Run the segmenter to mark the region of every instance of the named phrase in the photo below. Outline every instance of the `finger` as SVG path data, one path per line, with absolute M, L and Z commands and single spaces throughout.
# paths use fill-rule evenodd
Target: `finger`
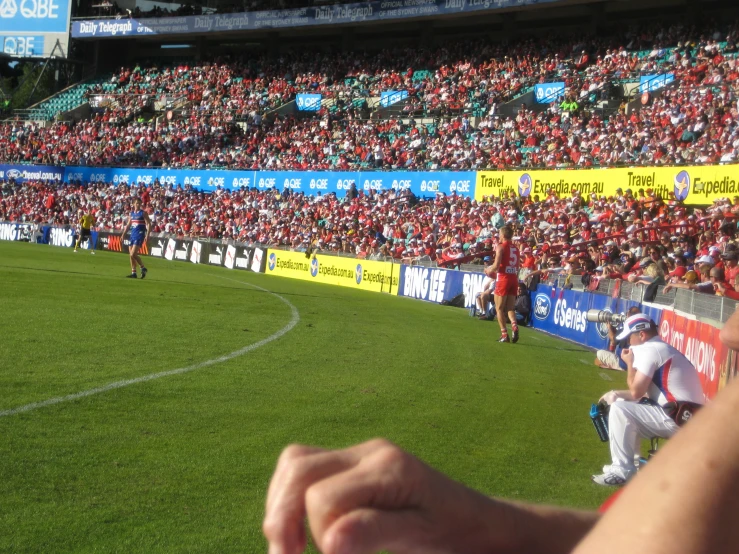
M 422 518 L 419 513 L 412 510 L 388 511 L 372 508 L 362 508 L 349 513 L 336 520 L 326 532 L 322 548 L 323 554 L 373 554 L 377 552 L 387 550 L 397 553 L 408 552 L 412 549 L 417 552 L 423 551 L 423 544 L 432 541 L 434 531 L 429 521 Z
M 285 496 L 284 487 L 289 487 L 290 478 L 285 476 L 289 473 L 291 467 L 299 463 L 300 459 L 323 451 L 317 448 L 299 445 L 291 445 L 284 449 L 278 460 L 277 466 L 268 490 L 265 513 L 263 524 L 263 531 L 270 544 L 269 549 L 270 554 L 289 554 L 303 551 L 306 543 L 305 530 L 302 524 L 303 515 L 283 512 L 279 510 L 280 500 Z
M 356 466 L 314 484 L 306 492 L 305 499 L 311 532 L 318 545 L 322 546 L 326 530 L 339 518 L 356 510 L 366 508 L 384 509 L 393 511 L 413 508 L 423 504 L 423 487 L 419 486 L 419 481 L 426 472 L 422 470 L 423 466 L 419 461 L 388 443 L 365 458 Z
M 300 445 L 289 445 L 281 453 L 268 489 L 266 511 L 270 512 L 270 507 L 277 490 L 284 479 L 283 476 L 301 458 L 317 453 L 326 452 L 326 450 L 315 447 Z
M 377 446 L 371 441 L 344 450 L 336 451 L 327 451 L 311 447 L 294 445 L 285 449 L 280 457 L 276 470 L 269 488 L 263 531 L 275 552 L 290 554 L 303 551 L 305 545 L 305 535 L 303 523 L 306 514 L 305 499 L 306 490 L 312 485 L 335 473 L 341 472 L 357 464 L 361 458 Z

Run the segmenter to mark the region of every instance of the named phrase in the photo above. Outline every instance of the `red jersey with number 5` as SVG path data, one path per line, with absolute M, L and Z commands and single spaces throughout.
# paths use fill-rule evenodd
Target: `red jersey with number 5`
M 510 241 L 506 241 L 501 244 L 502 250 L 501 262 L 498 269 L 495 294 L 500 296 L 511 295 L 515 296 L 518 292 L 518 275 L 520 258 L 518 248 L 512 245 Z

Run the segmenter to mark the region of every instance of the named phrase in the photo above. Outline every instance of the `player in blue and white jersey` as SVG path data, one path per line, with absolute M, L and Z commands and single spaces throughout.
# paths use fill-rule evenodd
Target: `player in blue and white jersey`
M 121 235 L 121 245 L 124 245 L 125 236 L 130 226 L 131 232 L 129 240 L 129 249 L 131 268 L 131 274 L 126 277 L 131 278 L 137 278 L 137 264 L 141 269 L 141 279 L 145 278 L 147 274 L 147 269 L 144 265 L 139 255 L 140 248 L 148 240 L 151 229 L 151 221 L 147 213 L 143 210 L 141 201 L 138 197 L 133 200 L 133 209 Z

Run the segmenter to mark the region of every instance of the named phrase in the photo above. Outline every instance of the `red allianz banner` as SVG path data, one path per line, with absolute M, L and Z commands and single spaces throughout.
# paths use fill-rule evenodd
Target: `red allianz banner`
M 663 309 L 660 325 L 660 337 L 683 353 L 693 364 L 699 373 L 704 393 L 707 400 L 713 399 L 718 391 L 737 375 L 737 361 L 739 357 L 737 353 L 724 346 L 720 340 L 720 330 L 709 323 L 701 322 L 689 316 L 680 315 L 669 309 Z

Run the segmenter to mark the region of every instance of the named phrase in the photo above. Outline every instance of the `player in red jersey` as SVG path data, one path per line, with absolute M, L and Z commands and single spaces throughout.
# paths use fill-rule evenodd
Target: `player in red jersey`
M 496 255 L 494 263 L 486 269 L 486 275 L 496 278 L 495 293 L 495 302 L 498 320 L 500 325 L 501 335 L 499 342 L 517 342 L 519 337 L 518 328 L 515 315 L 515 303 L 518 292 L 518 275 L 520 264 L 519 249 L 511 243 L 513 233 L 512 228 L 506 225 L 501 228 L 499 232 L 500 242 L 496 250 Z M 511 322 L 513 337 L 509 338 L 507 328 L 507 319 Z

